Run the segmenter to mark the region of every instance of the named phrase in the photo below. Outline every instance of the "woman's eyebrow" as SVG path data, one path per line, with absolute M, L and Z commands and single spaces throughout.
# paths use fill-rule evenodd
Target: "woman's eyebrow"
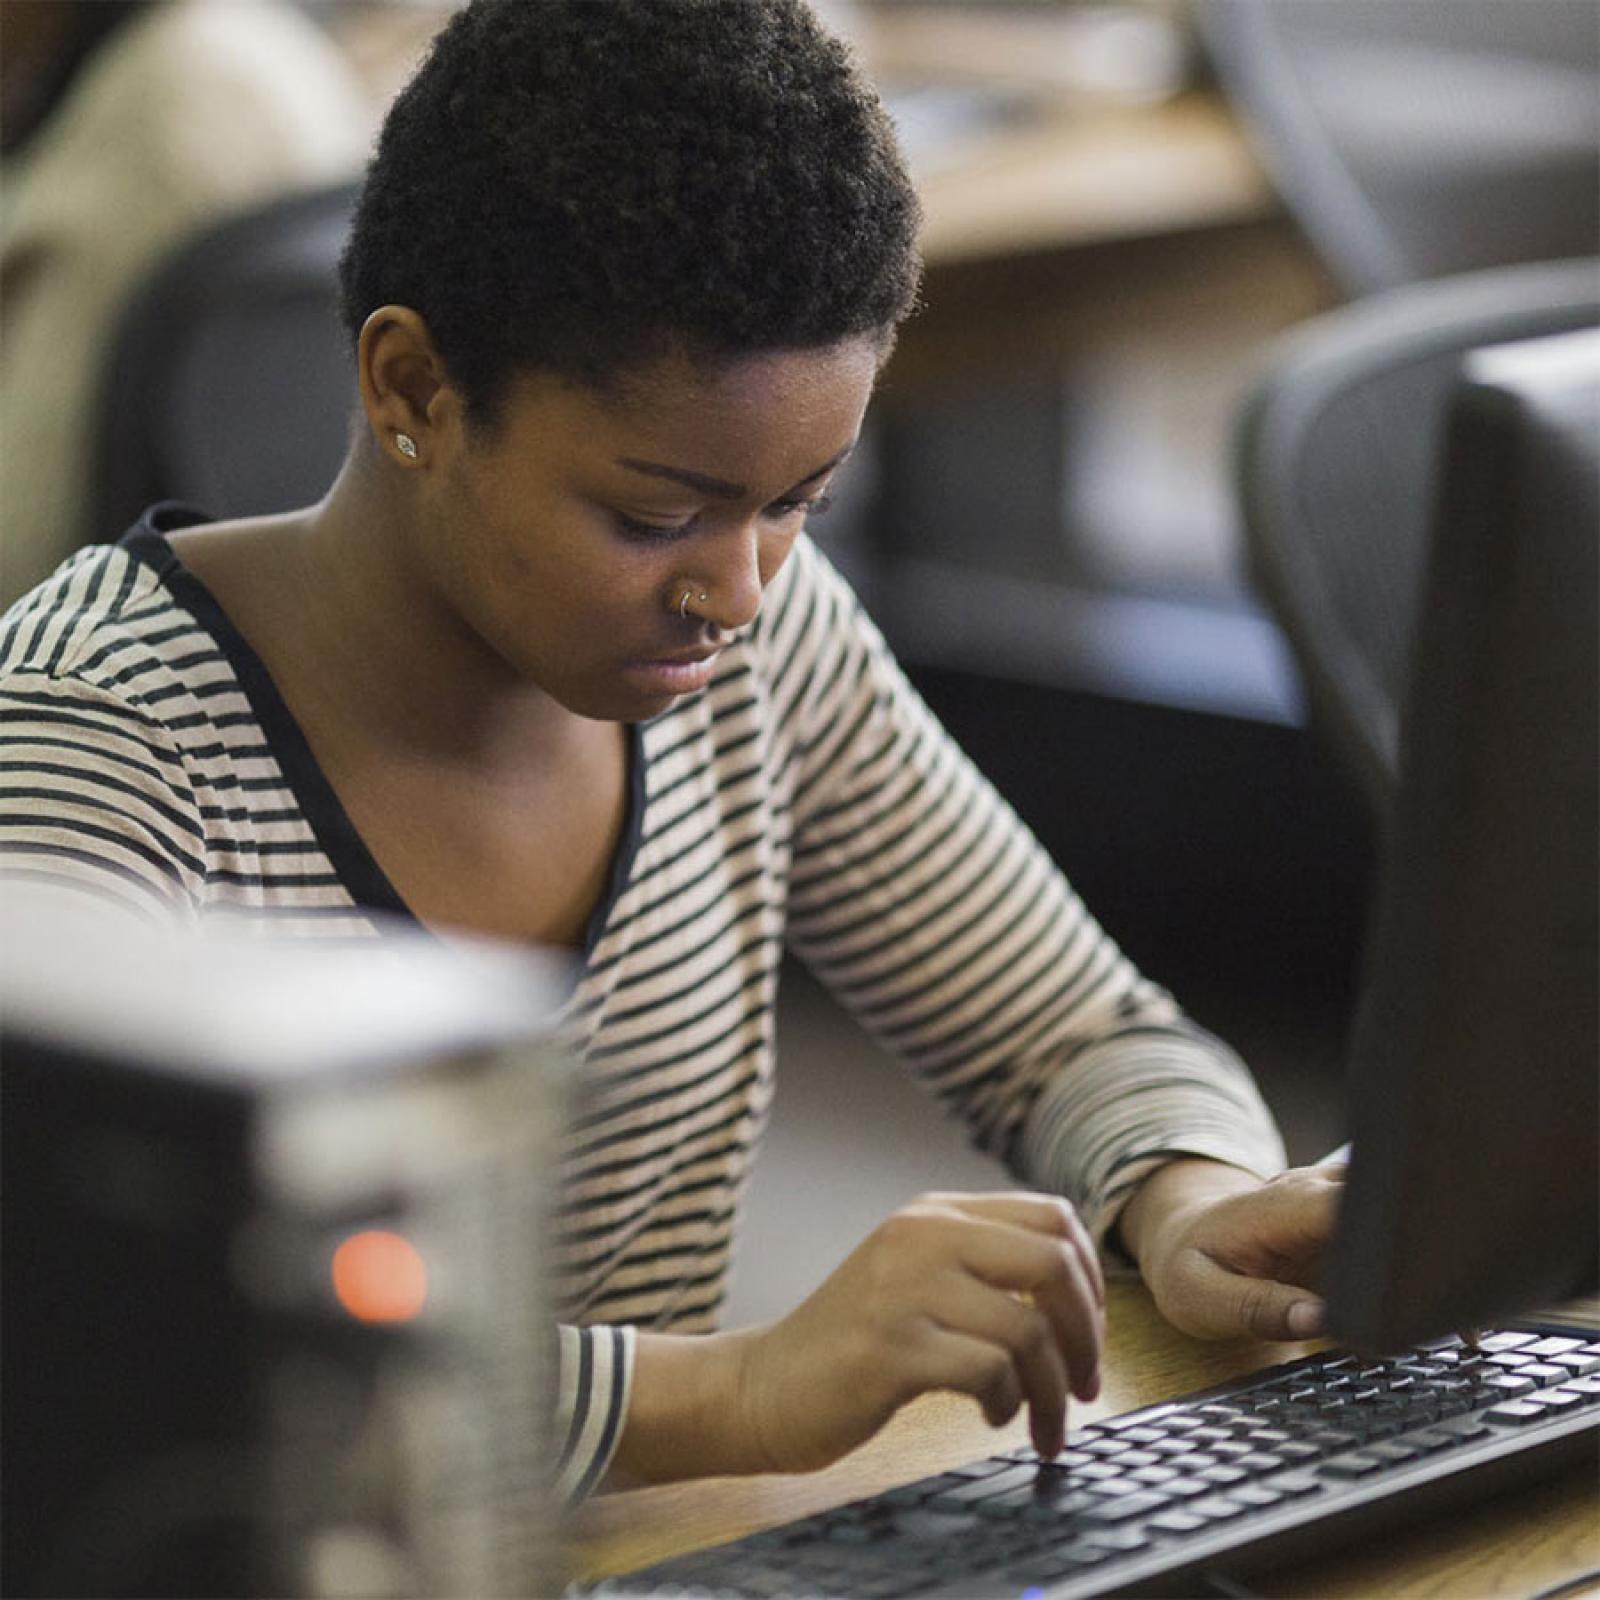
M 746 486 L 709 475 L 668 465 L 631 458 L 618 458 L 616 464 L 633 471 L 674 481 L 716 498 L 735 499 L 747 497 L 750 491 Z M 832 470 L 851 454 L 854 448 L 853 442 L 828 461 L 795 483 L 792 487 L 799 488 L 811 483 Z

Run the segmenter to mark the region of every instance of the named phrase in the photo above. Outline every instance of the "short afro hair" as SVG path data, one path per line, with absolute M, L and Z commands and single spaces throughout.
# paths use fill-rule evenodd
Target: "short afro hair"
M 387 116 L 340 265 L 344 315 L 352 338 L 379 305 L 404 304 L 424 317 L 473 422 L 492 426 L 508 383 L 520 371 L 543 368 L 595 386 L 673 348 L 709 360 L 874 335 L 886 343 L 917 298 L 919 208 L 885 111 L 843 44 L 826 33 L 802 0 L 474 0 L 452 18 Z

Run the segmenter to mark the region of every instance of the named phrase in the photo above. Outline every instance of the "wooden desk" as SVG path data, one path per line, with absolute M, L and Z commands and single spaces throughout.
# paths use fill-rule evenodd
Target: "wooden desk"
M 1026 1440 L 1025 1419 L 994 1433 L 973 1404 L 952 1395 L 932 1395 L 906 1408 L 876 1439 L 830 1469 L 805 1476 L 710 1480 L 618 1493 L 593 1500 L 581 1514 L 572 1556 L 577 1576 L 595 1579 L 800 1517 Z M 1380 1596 L 1433 1596 L 1457 1600 L 1480 1596 L 1524 1596 L 1600 1564 L 1600 1486 L 1579 1476 L 1475 1507 L 1468 1522 L 1426 1522 L 1335 1559 L 1252 1579 L 1252 1587 L 1283 1600 L 1354 1600 Z M 1099 1402 L 1072 1412 L 1080 1423 L 1219 1382 L 1316 1347 L 1201 1343 L 1174 1332 L 1156 1313 L 1142 1285 L 1112 1284 L 1104 1391 Z

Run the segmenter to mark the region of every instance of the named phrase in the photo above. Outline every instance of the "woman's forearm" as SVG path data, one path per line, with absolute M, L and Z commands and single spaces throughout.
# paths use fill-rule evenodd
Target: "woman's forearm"
M 701 1335 L 681 1335 L 640 1332 L 637 1337 L 629 1409 L 608 1480 L 609 1487 L 762 1471 L 765 1465 L 740 1401 L 743 1352 L 758 1329 Z

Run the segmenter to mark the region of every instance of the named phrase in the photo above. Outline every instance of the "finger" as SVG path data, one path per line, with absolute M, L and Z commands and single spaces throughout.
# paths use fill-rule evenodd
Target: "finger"
M 1018 1191 L 992 1194 L 939 1193 L 923 1197 L 927 1202 L 1061 1238 L 1069 1242 L 1077 1253 L 1097 1303 L 1105 1305 L 1105 1283 L 1099 1256 L 1088 1231 L 1071 1202 L 1060 1196 Z
M 1172 1319 L 1189 1332 L 1211 1337 L 1233 1337 L 1244 1333 L 1263 1340 L 1298 1340 L 1317 1336 L 1324 1330 L 1325 1302 L 1301 1287 L 1273 1279 L 1232 1272 L 1197 1252 L 1187 1267 L 1179 1305 L 1172 1309 Z
M 1047 1316 L 1033 1304 L 954 1271 L 940 1286 L 937 1321 L 942 1328 L 1003 1348 L 1009 1353 L 1030 1411 L 1030 1426 L 1034 1445 L 1043 1456 L 1055 1455 L 1064 1446 L 1068 1380 L 1066 1364 L 1056 1342 L 1056 1333 Z
M 921 1344 L 913 1379 L 920 1391 L 951 1390 L 977 1398 L 991 1426 L 998 1427 L 1012 1420 L 1025 1398 L 1020 1375 L 1008 1350 L 993 1342 L 937 1326 Z
M 1096 1398 L 1099 1390 L 1099 1365 L 1105 1318 L 1076 1251 L 1069 1240 L 960 1211 L 953 1216 L 956 1227 L 952 1239 L 958 1263 L 970 1273 L 995 1288 L 1031 1295 L 1050 1322 L 1067 1369 L 1072 1392 L 1085 1400 Z

